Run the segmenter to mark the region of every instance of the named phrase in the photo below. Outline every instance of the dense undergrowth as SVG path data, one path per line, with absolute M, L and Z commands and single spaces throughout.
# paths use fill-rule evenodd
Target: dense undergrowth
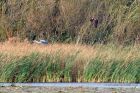
M 131 46 L 127 47 L 117 47 L 110 45 L 106 46 L 96 45 L 92 47 L 85 46 L 63 45 L 40 46 L 28 46 L 27 51 L 25 47 L 23 49 L 18 45 L 9 48 L 8 50 L 9 46 L 5 47 L 6 46 L 1 47 L 0 58 L 0 82 L 115 82 L 120 83 L 118 82 L 133 83 L 140 83 L 140 58 L 139 53 L 140 55 L 139 47 L 133 46 L 132 48 Z M 20 53 L 15 52 L 15 53 L 11 51 L 15 51 L 15 50 L 19 52 Z M 33 48 L 35 47 L 40 47 L 38 48 Z M 33 50 L 34 51 L 29 51 L 29 50 Z M 46 50 L 44 49 L 46 46 Z M 23 54 L 22 52 L 24 50 Z M 54 49 L 56 50 L 51 50 Z
M 22 40 L 25 39 L 29 32 L 32 31 L 36 33 L 39 39 L 40 37 L 39 35 L 42 31 L 47 32 L 46 37 L 49 41 L 50 42 L 67 42 L 84 43 L 88 44 L 101 43 L 108 43 L 113 42 L 111 43 L 126 44 L 130 44 L 139 43 L 140 41 L 140 4 L 139 0 L 1 0 L 0 3 L 0 40 L 3 41 L 12 36 L 20 37 Z M 99 20 L 99 23 L 98 28 L 94 28 L 90 22 L 90 18 L 93 17 L 93 16 Z
M 48 40 L 50 44 L 46 46 L 40 45 L 32 45 L 25 43 L 20 43 L 10 42 L 13 44 L 4 43 L 0 44 L 0 82 L 127 82 L 140 83 L 140 49 L 139 45 L 140 41 L 140 0 L 0 0 L 0 41 L 10 40 L 10 38 L 15 37 L 15 39 L 21 39 L 18 41 L 22 41 L 27 38 L 28 38 L 30 31 L 36 33 L 38 39 L 42 38 L 40 33 L 45 32 L 45 39 L 49 39 Z M 97 29 L 91 24 L 90 19 L 93 17 L 97 18 L 99 22 Z M 57 44 L 58 42 L 68 43 L 70 44 Z M 85 44 L 91 44 L 88 46 Z

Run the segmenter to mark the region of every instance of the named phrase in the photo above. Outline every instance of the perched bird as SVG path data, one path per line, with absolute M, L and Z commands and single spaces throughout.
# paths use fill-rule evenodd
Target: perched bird
M 94 27 L 97 28 L 98 26 L 98 19 L 97 19 L 93 17 L 93 18 L 90 19 L 91 22 Z

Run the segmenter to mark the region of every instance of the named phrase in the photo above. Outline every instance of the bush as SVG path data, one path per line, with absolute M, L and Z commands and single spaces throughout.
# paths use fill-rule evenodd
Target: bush
M 46 36 L 50 42 L 73 42 L 90 44 L 99 43 L 103 43 L 112 42 L 122 44 L 133 44 L 140 39 L 140 32 L 139 34 L 140 26 L 140 4 L 138 0 L 93 0 L 95 1 L 89 0 L 50 0 L 39 0 L 41 1 L 35 0 L 22 0 L 18 1 L 12 0 L 1 0 L 0 3 L 0 24 L 3 31 L 2 31 L 0 32 L 2 35 L 0 35 L 0 39 L 3 40 L 7 37 L 3 36 L 4 32 L 3 34 L 2 32 L 5 31 L 8 35 L 8 37 L 13 36 L 17 36 L 22 38 L 26 38 L 27 35 L 28 37 L 28 31 L 32 31 L 36 33 L 39 39 L 39 34 L 43 31 L 47 32 Z M 99 20 L 99 24 L 98 28 L 94 28 L 91 24 L 89 20 L 93 16 L 97 18 Z M 9 33 L 11 33 L 11 35 L 8 34 Z

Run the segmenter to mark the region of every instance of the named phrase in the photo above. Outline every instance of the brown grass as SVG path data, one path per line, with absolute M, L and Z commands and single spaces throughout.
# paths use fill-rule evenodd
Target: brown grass
M 126 75 L 121 76 L 118 72 L 119 71 L 123 73 L 123 69 L 120 68 L 125 67 L 127 66 L 129 69 L 126 68 L 124 69 L 126 72 L 127 77 L 125 78 L 131 80 L 126 82 L 139 82 L 138 76 L 138 67 L 139 67 L 138 63 L 140 56 L 140 48 L 138 45 L 132 46 L 125 46 L 127 47 L 120 46 L 116 46 L 112 44 L 108 45 L 100 45 L 102 44 L 96 45 L 98 44 L 91 46 L 86 45 L 66 44 L 60 44 L 62 43 L 43 45 L 24 43 L 6 43 L 6 42 L 0 44 L 0 65 L 2 69 L 3 68 L 7 67 L 8 70 L 5 71 L 10 71 L 13 67 L 13 73 L 15 69 L 17 66 L 18 70 L 20 67 L 18 68 L 18 63 L 15 62 L 17 62 L 21 63 L 21 70 L 25 69 L 26 70 L 26 66 L 28 68 L 31 62 L 37 69 L 38 67 L 37 63 L 38 64 L 44 64 L 43 60 L 47 60 L 44 62 L 50 62 L 52 66 L 56 65 L 60 66 L 61 64 L 62 68 L 57 70 L 61 70 L 65 67 L 64 72 L 66 71 L 67 73 L 65 73 L 65 77 L 64 79 L 62 75 L 62 81 L 70 82 L 71 81 L 83 82 L 82 81 L 88 82 L 87 81 L 89 78 L 89 81 L 94 82 L 94 81 L 99 82 L 108 81 L 107 77 L 112 78 L 108 80 L 112 80 L 109 82 L 114 82 L 114 77 L 115 79 L 114 73 L 117 77 L 115 82 L 121 82 L 125 82 L 124 78 L 125 76 Z M 53 75 L 51 78 L 47 75 L 45 74 L 39 78 L 33 78 L 33 82 L 57 82 L 61 81 L 61 77 L 59 77 L 59 73 L 55 73 L 56 75 L 52 74 Z M 137 72 L 137 74 L 133 73 L 137 76 L 130 75 L 134 78 L 129 78 L 130 72 L 129 74 L 130 68 L 131 69 L 135 70 L 130 73 Z M 111 77 L 107 75 L 106 69 L 108 69 L 108 71 L 115 69 L 113 68 L 117 69 L 115 71 L 111 72 Z M 100 68 L 100 73 L 96 72 L 96 67 L 98 70 L 99 66 L 97 65 L 100 65 L 101 69 Z M 5 72 L 1 69 L 1 73 L 5 76 L 5 73 L 10 73 L 10 72 Z M 39 53 L 39 56 L 33 56 L 33 59 L 31 55 L 32 54 L 34 54 Z M 95 70 L 96 74 L 95 76 L 91 77 L 90 74 L 94 73 Z M 9 64 L 10 61 L 10 64 L 14 63 L 12 68 L 10 67 L 12 66 L 7 64 Z M 46 67 L 42 67 L 41 68 L 44 72 Z M 11 73 L 10 75 L 6 74 L 6 75 L 11 76 L 16 75 Z M 1 80 L 5 82 L 5 78 L 2 77 Z M 117 67 L 113 67 L 113 64 L 117 64 Z M 51 72 L 51 73 L 55 72 L 52 67 Z M 22 74 L 28 73 L 28 71 L 25 71 Z M 24 59 L 24 58 L 27 59 L 27 63 Z M 9 79 L 6 80 L 9 80 L 8 82 L 12 82 Z M 24 63 L 28 65 L 25 65 L 24 69 Z M 9 67 L 8 68 L 6 65 L 11 66 Z M 48 65 L 48 70 L 50 66 L 50 65 Z M 121 81 L 119 79 L 119 77 L 121 77 Z M 130 67 L 131 64 L 133 68 Z M 57 61 L 60 64 L 58 65 Z M 78 55 L 74 54 L 78 53 Z M 106 75 L 104 78 L 104 74 Z M 72 74 L 66 74 L 70 73 Z M 86 75 L 84 74 L 87 73 Z M 134 79 L 135 78 L 138 80 Z
M 140 3 L 136 0 L 119 0 L 115 1 L 111 0 L 60 0 L 30 0 L 30 2 L 27 0 L 18 0 L 20 1 L 12 0 L 7 0 L 5 1 L 1 0 L 0 3 L 0 12 L 2 15 L 0 16 L 1 20 L 0 21 L 0 41 L 5 41 L 6 37 L 17 36 L 18 36 L 23 39 L 25 39 L 28 34 L 29 34 L 28 31 L 34 31 L 38 36 L 39 38 L 39 34 L 43 31 L 47 32 L 46 36 L 49 41 L 53 42 L 57 41 L 66 42 L 71 42 L 84 43 L 93 44 L 93 42 L 100 42 L 104 43 L 109 42 L 110 44 L 110 41 L 115 43 L 117 42 L 120 44 L 132 44 L 137 41 L 139 44 L 140 30 L 139 32 L 140 26 L 140 17 L 139 19 L 140 13 Z M 97 29 L 93 28 L 93 27 L 90 22 L 90 18 L 94 16 L 99 20 L 99 25 Z M 126 5 L 131 2 L 129 1 L 135 1 L 130 3 L 132 4 L 130 6 Z M 61 34 L 63 33 L 64 35 Z
M 22 43 L 1 43 L 0 46 L 0 53 L 5 53 L 14 56 L 18 56 L 23 57 L 21 56 L 29 55 L 34 52 L 45 53 L 49 54 L 60 53 L 62 57 L 64 57 L 68 55 L 75 54 L 73 53 L 79 52 L 78 58 L 81 59 L 90 60 L 90 59 L 98 57 L 104 60 L 117 59 L 122 59 L 128 61 L 128 60 L 132 60 L 136 58 L 140 58 L 140 47 L 137 45 L 133 46 L 129 46 L 125 47 L 112 45 L 95 45 L 91 46 L 85 45 L 67 44 L 63 44 L 59 43 L 55 44 L 41 45 L 36 44 Z

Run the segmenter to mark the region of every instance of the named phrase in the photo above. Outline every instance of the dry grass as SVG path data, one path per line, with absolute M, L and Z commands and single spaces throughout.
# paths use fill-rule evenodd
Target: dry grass
M 132 46 L 127 46 L 127 47 L 111 45 L 96 45 L 98 44 L 91 46 L 85 45 L 69 44 L 62 44 L 60 43 L 56 44 L 40 45 L 36 44 L 22 43 L 1 43 L 0 46 L 0 52 L 15 56 L 23 56 L 28 55 L 34 52 L 45 53 L 50 54 L 58 52 L 60 52 L 62 55 L 63 56 L 70 54 L 77 53 L 75 52 L 80 52 L 79 54 L 80 56 L 78 57 L 88 59 L 99 57 L 105 60 L 115 59 L 119 59 L 132 60 L 138 58 L 140 58 L 140 47 L 138 45 Z
M 132 44 L 135 42 L 140 42 L 140 31 L 139 33 L 140 25 L 140 11 L 140 4 L 138 0 L 116 0 L 118 1 L 110 0 L 56 0 L 30 0 L 30 2 L 27 0 L 22 0 L 18 1 L 14 0 L 7 0 L 5 1 L 1 0 L 0 3 L 0 13 L 2 14 L 0 17 L 0 41 L 3 41 L 10 36 L 18 36 L 23 39 L 29 34 L 28 31 L 34 31 L 38 36 L 39 38 L 39 34 L 43 31 L 47 32 L 46 36 L 49 41 L 53 42 L 57 41 L 62 42 L 70 42 L 85 43 L 92 44 L 98 42 L 105 42 L 103 43 L 109 42 L 110 44 L 110 41 L 116 43 L 116 42 L 122 44 Z M 97 29 L 95 29 L 92 25 L 91 27 L 90 18 L 94 16 L 99 20 L 99 25 Z
M 69 82 L 73 81 L 76 82 L 126 82 L 139 82 L 139 66 L 140 52 L 140 48 L 138 45 L 132 46 L 122 47 L 124 46 L 117 46 L 112 44 L 108 45 L 96 45 L 98 44 L 91 46 L 86 45 L 66 44 L 55 44 L 41 45 L 25 43 L 6 43 L 6 42 L 0 44 L 0 60 L 1 60 L 0 64 L 2 69 L 0 69 L 0 74 L 2 74 L 0 78 L 1 83 L 2 82 L 35 82 L 58 82 L 62 80 L 62 81 Z M 15 69 L 19 69 L 20 72 L 16 72 L 17 70 Z M 15 74 L 19 74 L 16 77 Z M 64 78 L 62 78 L 63 76 L 64 74 Z M 132 71 L 130 70 L 133 69 Z M 27 78 L 30 77 L 29 79 Z

